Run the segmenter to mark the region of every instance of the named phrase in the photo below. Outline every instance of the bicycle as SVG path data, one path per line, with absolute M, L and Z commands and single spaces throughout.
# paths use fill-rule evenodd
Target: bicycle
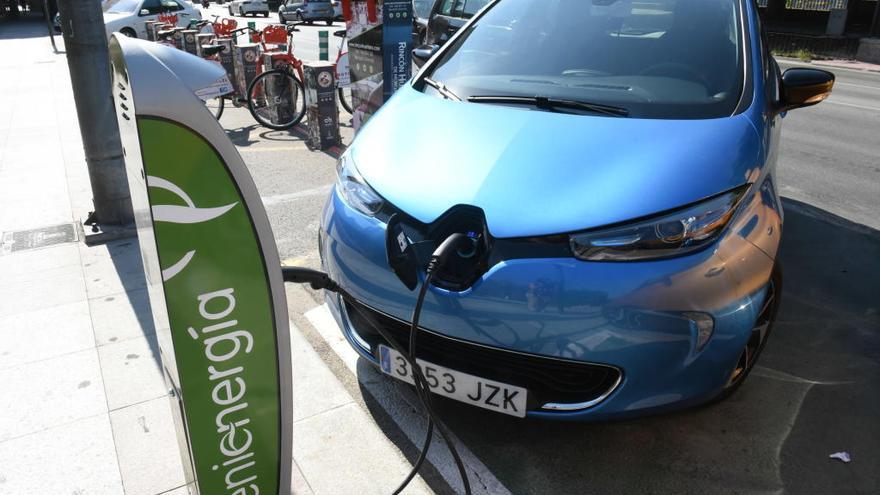
M 264 51 L 264 55 L 268 55 L 271 66 L 258 75 L 250 84 L 247 90 L 247 101 L 249 110 L 256 121 L 266 127 L 276 130 L 283 130 L 291 128 L 299 123 L 305 115 L 306 109 L 304 98 L 304 92 L 302 62 L 293 54 L 294 46 L 291 33 L 299 30 L 294 25 L 272 25 L 262 29 L 260 42 Z M 286 51 L 268 48 L 269 44 L 286 45 Z
M 353 114 L 351 87 L 348 52 L 342 49 L 346 45 L 347 39 L 347 30 L 338 30 L 333 33 L 334 36 L 341 38 L 334 67 L 338 97 L 341 105 L 349 114 Z

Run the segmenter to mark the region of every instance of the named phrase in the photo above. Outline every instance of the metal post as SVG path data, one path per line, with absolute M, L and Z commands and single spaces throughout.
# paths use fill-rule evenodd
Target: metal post
M 52 46 L 54 52 L 58 54 L 58 51 L 54 37 L 54 31 L 53 20 L 51 10 L 49 6 L 49 0 L 43 0 L 43 10 L 46 22 L 48 33 Z
M 97 226 L 133 226 L 133 216 L 122 150 L 111 91 L 111 86 L 108 45 L 100 0 L 59 0 L 59 7 L 66 53 L 83 145 L 92 188 L 94 211 L 84 223 L 93 226 L 92 231 L 97 232 Z
M 875 7 L 873 18 L 869 34 L 870 37 L 880 37 L 880 1 L 877 1 Z
M 325 30 L 321 30 L 318 34 L 319 36 L 319 60 L 324 61 L 329 61 L 329 31 Z

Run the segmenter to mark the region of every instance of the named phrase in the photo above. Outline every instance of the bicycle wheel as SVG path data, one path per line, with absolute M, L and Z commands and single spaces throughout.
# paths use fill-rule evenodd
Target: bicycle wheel
M 302 83 L 289 72 L 282 69 L 276 69 L 262 73 L 252 81 L 248 89 L 248 106 L 251 113 L 257 122 L 266 127 L 277 130 L 289 129 L 301 121 L 305 113 L 304 89 Z
M 225 104 L 225 98 L 222 96 L 218 96 L 204 101 L 205 105 L 214 117 L 219 120 L 224 110 Z
M 339 87 L 337 91 L 340 104 L 349 114 L 353 114 L 351 89 L 349 85 L 345 87 Z

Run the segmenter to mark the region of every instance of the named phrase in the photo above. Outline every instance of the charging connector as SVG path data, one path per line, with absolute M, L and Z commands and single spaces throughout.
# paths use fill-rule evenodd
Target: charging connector
M 421 312 L 425 297 L 435 275 L 444 265 L 453 253 L 459 253 L 474 249 L 475 244 L 472 238 L 462 233 L 453 233 L 446 238 L 434 251 L 427 266 L 425 279 L 420 288 L 412 316 L 409 339 L 409 350 L 403 350 L 399 343 L 367 312 L 362 310 L 355 299 L 324 272 L 298 267 L 281 267 L 284 282 L 307 284 L 314 290 L 323 289 L 337 293 L 344 299 L 352 303 L 352 306 L 377 333 L 393 348 L 407 359 L 413 372 L 415 387 L 428 419 L 425 441 L 420 453 L 419 457 L 408 475 L 393 493 L 397 495 L 408 485 L 418 472 L 425 459 L 432 439 L 435 426 L 445 440 L 460 474 L 465 494 L 470 495 L 471 491 L 468 477 L 464 465 L 445 424 L 440 420 L 432 406 L 429 386 L 416 359 L 418 327 Z M 407 245 L 400 245 L 401 252 L 406 249 Z

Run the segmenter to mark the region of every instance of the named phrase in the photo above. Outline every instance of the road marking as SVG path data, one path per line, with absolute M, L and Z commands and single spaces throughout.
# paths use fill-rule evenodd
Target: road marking
M 842 102 L 834 101 L 829 99 L 825 101 L 828 103 L 838 105 L 846 106 L 855 108 L 880 112 L 880 107 L 873 107 Z
M 324 195 L 329 192 L 333 185 L 328 184 L 314 188 L 285 194 L 261 197 L 265 207 L 268 206 L 310 197 Z
M 841 85 L 844 86 L 849 86 L 869 89 L 876 90 L 880 91 L 880 86 L 874 86 L 866 85 L 836 81 L 835 86 Z
M 360 383 L 385 410 L 414 445 L 420 447 L 423 443 L 426 424 L 415 394 L 408 386 L 381 375 L 370 367 L 358 370 L 359 355 L 349 346 L 329 309 L 326 303 L 305 313 L 306 318 L 343 362 L 348 369 L 357 376 Z M 474 494 L 487 495 L 510 495 L 510 492 L 454 433 L 450 432 L 452 438 L 465 466 Z M 438 449 L 439 445 L 445 445 L 442 439 L 437 435 L 429 450 L 427 459 L 453 488 L 460 492 L 461 483 L 457 469 L 448 448 Z
M 282 266 L 292 267 L 301 266 L 305 266 L 309 256 L 297 256 L 299 257 L 288 258 L 281 261 Z
M 238 147 L 238 150 L 243 153 L 277 152 L 294 151 L 308 149 L 308 146 L 302 141 L 293 141 L 291 146 L 260 147 L 253 148 L 249 147 Z

